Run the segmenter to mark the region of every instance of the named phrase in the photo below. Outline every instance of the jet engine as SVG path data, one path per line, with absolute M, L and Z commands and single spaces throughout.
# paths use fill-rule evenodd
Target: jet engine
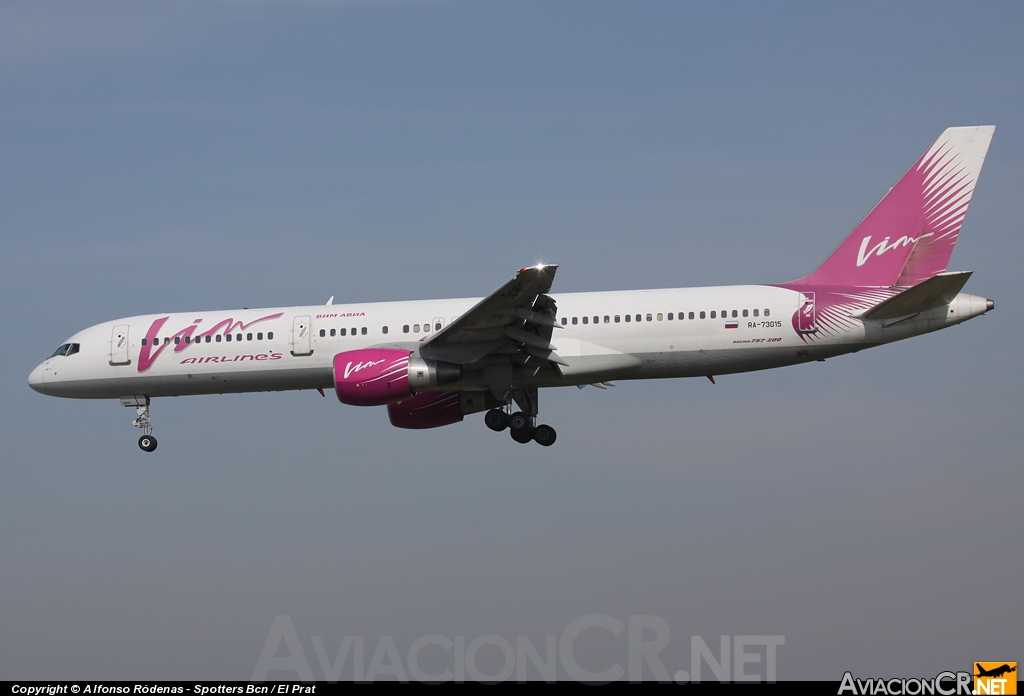
M 500 403 L 486 391 L 464 391 L 460 392 L 448 391 L 446 392 L 423 392 L 398 402 L 388 404 L 388 413 L 391 424 L 396 427 L 408 429 L 425 429 L 439 427 L 462 421 L 465 415 L 499 407 Z
M 350 405 L 365 406 L 384 405 L 403 400 L 421 391 L 457 382 L 462 378 L 461 366 L 457 364 L 423 359 L 412 355 L 410 351 L 386 348 L 380 349 L 371 348 L 344 352 L 335 355 L 333 365 L 335 388 L 339 401 Z
M 424 429 L 438 427 L 462 421 L 463 415 L 458 392 L 424 392 L 395 403 L 388 404 L 389 420 L 393 426 L 408 429 Z

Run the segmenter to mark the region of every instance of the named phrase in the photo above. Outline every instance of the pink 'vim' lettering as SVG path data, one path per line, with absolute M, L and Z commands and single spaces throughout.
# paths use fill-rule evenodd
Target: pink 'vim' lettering
M 376 361 L 371 361 L 356 363 L 349 362 L 346 366 L 344 372 L 344 378 L 348 378 L 352 374 L 362 370 L 385 362 L 383 359 Z
M 174 352 L 180 352 L 197 343 L 200 338 L 213 335 L 222 330 L 224 335 L 239 331 L 243 331 L 249 327 L 261 322 L 281 317 L 284 313 L 276 313 L 246 323 L 229 318 L 218 323 L 208 330 L 196 336 L 196 340 L 192 342 L 191 338 L 202 322 L 202 318 L 194 320 L 192 324 L 169 337 L 170 341 L 164 341 L 157 346 L 153 345 L 154 340 L 170 317 L 163 317 L 155 320 L 146 333 L 146 344 L 141 347 L 138 368 L 138 372 L 143 372 L 149 369 L 165 348 L 176 338 L 180 339 L 174 348 Z M 206 362 L 217 362 L 218 358 L 206 359 Z M 191 340 L 185 341 L 186 336 Z M 227 358 L 220 362 L 227 362 Z

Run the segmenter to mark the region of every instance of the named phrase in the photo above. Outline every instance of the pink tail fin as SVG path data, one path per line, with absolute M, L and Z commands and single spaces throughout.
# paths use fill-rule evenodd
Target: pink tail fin
M 967 210 L 994 131 L 995 126 L 949 127 L 882 199 L 830 256 L 812 273 L 794 283 L 800 284 L 887 287 L 894 286 L 909 287 L 945 271 Z

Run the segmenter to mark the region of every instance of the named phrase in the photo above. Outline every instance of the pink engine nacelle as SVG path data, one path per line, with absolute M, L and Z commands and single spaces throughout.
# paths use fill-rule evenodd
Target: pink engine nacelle
M 463 420 L 463 412 L 459 392 L 424 392 L 395 403 L 388 404 L 389 420 L 393 426 L 408 429 L 425 429 L 449 425 Z
M 423 390 L 459 381 L 461 377 L 461 365 L 428 360 L 412 356 L 411 351 L 385 348 L 377 349 L 372 348 L 344 352 L 336 355 L 333 364 L 335 388 L 339 401 L 350 405 L 373 406 L 389 404 L 406 399 Z

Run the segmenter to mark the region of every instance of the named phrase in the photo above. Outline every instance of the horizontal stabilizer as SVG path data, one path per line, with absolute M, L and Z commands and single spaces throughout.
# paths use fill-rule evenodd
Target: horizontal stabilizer
M 884 320 L 912 315 L 934 307 L 949 304 L 962 289 L 972 274 L 970 271 L 962 272 L 942 273 L 926 280 L 864 311 L 860 316 L 865 319 Z

